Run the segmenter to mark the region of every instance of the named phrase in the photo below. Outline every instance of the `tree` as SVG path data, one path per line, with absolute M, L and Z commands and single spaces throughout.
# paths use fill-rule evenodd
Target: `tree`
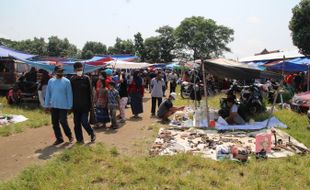
M 99 42 L 96 42 L 88 41 L 84 46 L 81 53 L 81 58 L 85 59 L 89 59 L 95 55 L 102 54 L 107 54 L 107 49 L 106 45 L 103 44 Z
M 56 36 L 52 36 L 48 38 L 47 51 L 47 55 L 49 56 L 53 56 L 70 57 L 76 57 L 77 53 L 77 49 L 75 45 L 71 44 L 70 43 L 66 37 L 64 40 L 60 39 Z
M 302 0 L 301 2 L 292 9 L 293 15 L 291 20 L 289 24 L 289 28 L 292 32 L 292 37 L 294 45 L 296 45 L 299 49 L 301 53 L 306 55 L 310 55 L 310 0 Z
M 141 61 L 144 62 L 145 60 L 146 52 L 145 54 L 144 39 L 143 39 L 141 34 L 139 31 L 138 33 L 134 35 L 134 47 L 136 55 L 140 57 Z
M 122 40 L 121 38 L 117 37 L 116 40 L 116 44 L 115 42 L 114 47 L 110 47 L 108 48 L 109 54 L 134 54 L 134 45 L 132 41 L 133 40 Z
M 161 53 L 160 50 L 161 49 L 160 44 L 160 38 L 158 37 L 150 37 L 146 39 L 144 43 L 146 56 L 146 60 L 153 63 L 160 62 Z
M 210 58 L 217 57 L 221 55 L 225 52 L 229 52 L 230 50 L 226 45 L 231 42 L 233 38 L 234 31 L 227 27 L 221 25 L 217 25 L 215 21 L 211 19 L 206 19 L 203 17 L 196 17 L 194 16 L 189 18 L 185 18 L 177 28 L 176 27 L 175 33 L 176 39 L 182 49 L 192 50 L 194 55 L 194 59 L 205 59 Z
M 175 48 L 175 41 L 174 32 L 174 28 L 171 27 L 169 25 L 161 27 L 155 31 L 161 35 L 158 36 L 160 43 L 161 58 L 160 56 L 161 61 L 166 62 L 171 62 L 174 57 L 174 56 L 172 53 L 172 52 Z

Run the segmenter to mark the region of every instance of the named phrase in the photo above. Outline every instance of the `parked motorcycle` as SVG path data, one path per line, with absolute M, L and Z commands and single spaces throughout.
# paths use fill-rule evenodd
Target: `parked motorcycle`
M 195 99 L 199 101 L 201 100 L 201 98 L 204 94 L 203 84 L 200 81 L 200 83 L 195 85 L 192 83 L 184 81 L 181 85 L 181 97 L 184 99 L 190 99 L 195 100 Z
M 39 101 L 37 89 L 38 87 L 36 83 L 29 82 L 21 80 L 14 84 L 13 88 L 10 89 L 6 96 L 8 104 L 13 105 L 11 104 L 19 105 L 23 103 L 30 102 L 39 104 Z

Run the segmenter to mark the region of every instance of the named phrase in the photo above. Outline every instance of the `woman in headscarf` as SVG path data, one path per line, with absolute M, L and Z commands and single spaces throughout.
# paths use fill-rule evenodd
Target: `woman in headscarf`
M 139 71 L 135 71 L 133 75 L 133 78 L 129 85 L 128 89 L 128 93 L 131 99 L 131 107 L 134 118 L 139 118 L 139 114 L 143 113 L 143 102 L 144 90 L 142 82 L 142 78 L 139 75 Z

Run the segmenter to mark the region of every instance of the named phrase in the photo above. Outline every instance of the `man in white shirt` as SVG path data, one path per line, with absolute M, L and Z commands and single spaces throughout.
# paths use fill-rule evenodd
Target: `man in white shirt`
M 238 107 L 236 103 L 235 104 L 235 99 L 230 97 L 228 98 L 227 99 L 227 104 L 230 110 L 230 112 L 228 118 L 226 118 L 227 123 L 231 125 L 240 125 L 245 124 L 245 122 L 243 118 L 238 114 Z
M 165 83 L 164 80 L 163 80 L 160 72 L 158 72 L 156 77 L 151 80 L 151 89 L 152 105 L 151 110 L 152 116 L 155 116 L 156 108 L 156 102 L 158 103 L 158 107 L 162 102 L 162 98 L 164 94 Z

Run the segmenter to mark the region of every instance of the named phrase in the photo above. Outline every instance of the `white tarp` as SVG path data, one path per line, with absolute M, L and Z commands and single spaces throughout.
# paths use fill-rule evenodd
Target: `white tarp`
M 141 69 L 146 68 L 150 66 L 152 66 L 152 64 L 141 62 L 143 63 L 132 62 L 117 60 L 113 61 L 108 62 L 109 65 L 106 67 L 110 68 L 117 69 Z

